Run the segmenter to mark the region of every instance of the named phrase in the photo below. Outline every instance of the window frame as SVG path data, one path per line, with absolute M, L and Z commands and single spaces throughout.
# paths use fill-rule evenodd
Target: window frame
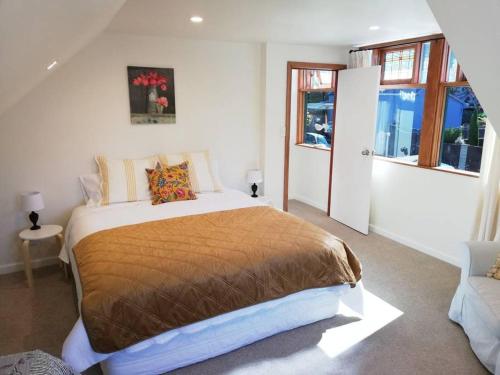
M 390 85 L 418 83 L 419 82 L 418 77 L 420 69 L 421 42 L 417 42 L 419 43 L 414 43 L 402 45 L 383 48 L 379 51 L 379 55 L 381 68 L 381 85 Z M 414 49 L 413 66 L 412 77 L 408 79 L 404 79 L 388 80 L 385 79 L 385 58 L 387 54 L 392 52 L 399 51 L 409 50 Z
M 315 68 L 314 67 L 307 69 L 298 69 L 297 100 L 297 126 L 295 146 L 305 147 L 311 149 L 321 150 L 330 152 L 333 148 L 335 115 L 336 101 L 337 77 L 338 70 L 330 69 L 319 67 Z M 304 121 L 305 115 L 304 111 L 305 101 L 305 94 L 308 92 L 333 92 L 334 96 L 334 109 L 332 131 L 330 143 L 330 147 L 320 147 L 310 144 L 304 143 Z M 308 88 L 306 84 L 307 80 L 305 77 L 306 71 L 315 70 L 332 71 L 332 79 L 331 86 L 327 88 L 318 88 L 316 89 Z
M 419 62 L 414 64 L 413 77 L 405 82 L 385 80 L 381 77 L 380 87 L 384 89 L 422 88 L 426 89 L 424 104 L 424 108 L 420 139 L 419 155 L 417 164 L 394 158 L 375 155 L 376 159 L 392 162 L 400 164 L 467 176 L 478 177 L 479 173 L 460 170 L 443 169 L 439 165 L 441 150 L 444 115 L 445 115 L 446 91 L 448 87 L 465 86 L 470 86 L 459 63 L 457 67 L 456 80 L 448 82 L 447 77 L 448 61 L 450 53 L 450 47 L 441 33 L 430 36 L 375 45 L 361 47 L 361 49 L 373 49 L 374 63 L 381 65 L 382 75 L 384 71 L 385 52 L 399 50 L 406 46 L 416 45 L 415 59 Z M 422 43 L 430 42 L 429 62 L 426 83 L 420 83 L 420 64 Z

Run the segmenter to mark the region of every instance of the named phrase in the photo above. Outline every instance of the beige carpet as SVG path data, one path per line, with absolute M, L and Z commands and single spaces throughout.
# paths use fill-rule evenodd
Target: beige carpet
M 403 315 L 342 353 L 332 358 L 317 346 L 324 333 L 331 328 L 349 324 L 353 319 L 340 316 L 277 335 L 233 352 L 174 372 L 176 374 L 390 374 L 487 374 L 469 347 L 468 341 L 461 328 L 448 320 L 447 313 L 450 302 L 459 278 L 459 269 L 375 234 L 364 236 L 328 218 L 320 211 L 304 204 L 292 201 L 290 205 L 291 212 L 316 224 L 347 241 L 360 257 L 364 267 L 363 279 L 366 289 L 396 308 L 402 311 Z M 48 267 L 34 271 L 36 287 L 30 291 L 25 286 L 22 272 L 0 277 L 0 354 L 8 354 L 37 348 L 59 356 L 64 339 L 77 317 L 73 302 L 72 285 L 63 278 L 62 271 L 57 267 Z M 94 368 L 86 373 L 99 374 L 99 368 Z

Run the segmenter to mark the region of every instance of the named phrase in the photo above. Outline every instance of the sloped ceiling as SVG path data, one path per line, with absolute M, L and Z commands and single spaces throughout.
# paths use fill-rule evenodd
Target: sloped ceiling
M 441 32 L 425 0 L 246 0 L 0 0 L 0 114 L 15 103 L 21 100 L 24 95 L 52 73 L 46 67 L 56 59 L 59 66 L 63 64 L 101 32 L 167 36 L 219 40 L 335 45 L 353 45 L 398 39 Z M 205 21 L 200 24 L 191 24 L 188 18 L 195 14 L 203 16 Z M 380 25 L 380 30 L 370 31 L 369 26 Z
M 497 134 L 500 134 L 500 76 L 499 72 L 500 66 L 500 0 L 483 0 L 479 1 L 463 0 L 427 0 L 430 7 L 441 28 L 463 69 L 471 86 L 478 97 L 485 111 Z
M 28 92 L 50 74 L 46 67 L 56 59 L 61 65 L 65 62 L 103 30 L 122 6 L 126 0 L 0 0 L 0 114 L 23 97 Z
M 425 0 L 259 0 L 128 0 L 107 29 L 112 32 L 123 33 L 236 41 L 334 45 L 351 45 L 399 39 L 435 33 L 439 33 L 440 29 Z M 188 19 L 193 15 L 201 15 L 204 19 L 203 23 L 191 24 Z M 370 31 L 369 27 L 375 25 L 381 26 L 379 30 Z

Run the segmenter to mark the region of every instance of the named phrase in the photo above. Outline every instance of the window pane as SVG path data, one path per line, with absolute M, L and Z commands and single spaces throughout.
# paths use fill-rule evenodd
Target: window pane
M 418 158 L 425 92 L 423 88 L 413 89 L 381 89 L 379 95 L 378 112 L 376 129 L 375 150 L 375 154 L 378 155 L 393 158 L 399 158 L 411 162 L 417 162 Z
M 426 42 L 422 44 L 420 61 L 420 65 L 419 82 L 422 83 L 426 83 L 427 81 L 428 68 L 430 52 L 430 42 Z
M 332 76 L 333 72 L 324 70 L 304 70 L 305 78 L 305 88 L 311 89 L 332 88 Z
M 447 82 L 455 82 L 456 80 L 458 66 L 458 62 L 452 50 L 450 49 L 448 57 L 447 76 Z
M 383 80 L 407 80 L 413 78 L 413 71 L 415 52 L 415 48 L 407 49 L 394 51 L 390 51 L 385 54 L 384 65 Z
M 486 116 L 480 104 L 471 88 L 467 86 L 462 86 L 458 87 L 447 87 L 446 94 L 445 111 L 443 124 L 440 167 L 476 172 L 480 171 L 481 159 L 485 128 L 485 122 Z
M 333 114 L 334 92 L 330 91 L 326 92 L 313 91 L 311 92 L 305 92 L 305 98 L 304 103 L 305 107 L 304 114 L 304 143 L 313 145 L 322 148 L 329 148 L 331 144 L 331 139 L 333 120 Z

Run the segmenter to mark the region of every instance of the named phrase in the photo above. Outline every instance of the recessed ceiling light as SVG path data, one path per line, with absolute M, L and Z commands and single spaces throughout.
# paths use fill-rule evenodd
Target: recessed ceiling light
M 379 28 L 381 27 L 377 25 L 373 25 L 369 27 L 369 30 L 373 31 L 381 29 Z
M 192 16 L 190 19 L 191 22 L 196 23 L 201 23 L 203 20 L 203 18 L 199 16 Z
M 53 61 L 52 63 L 47 66 L 47 70 L 51 70 L 52 69 L 58 64 L 57 61 Z

